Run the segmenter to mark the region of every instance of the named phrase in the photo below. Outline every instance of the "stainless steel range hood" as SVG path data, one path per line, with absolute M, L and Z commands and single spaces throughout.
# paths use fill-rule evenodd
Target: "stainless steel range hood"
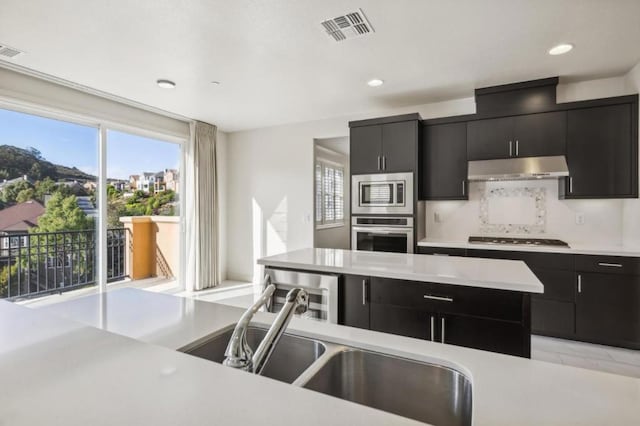
M 549 178 L 556 178 L 569 175 L 569 172 L 565 156 L 549 156 L 545 157 L 531 157 L 473 161 L 468 161 L 468 181 L 507 180 L 523 180 Z

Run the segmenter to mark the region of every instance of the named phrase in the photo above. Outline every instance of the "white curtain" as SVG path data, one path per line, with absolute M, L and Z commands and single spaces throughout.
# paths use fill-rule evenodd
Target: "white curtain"
M 219 212 L 216 167 L 216 138 L 217 130 L 216 126 L 200 122 L 193 122 L 191 126 L 191 137 L 185 149 L 185 177 L 186 195 L 185 230 L 186 234 L 185 285 L 186 290 L 191 291 L 200 290 L 217 286 L 220 282 L 219 247 L 218 235 L 219 219 Z

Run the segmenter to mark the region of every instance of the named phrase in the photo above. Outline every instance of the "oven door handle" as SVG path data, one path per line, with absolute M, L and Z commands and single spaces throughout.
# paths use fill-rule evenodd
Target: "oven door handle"
M 388 228 L 366 227 L 354 227 L 351 229 L 355 232 L 369 232 L 379 234 L 405 234 L 413 231 L 413 228 L 400 227 L 398 228 Z

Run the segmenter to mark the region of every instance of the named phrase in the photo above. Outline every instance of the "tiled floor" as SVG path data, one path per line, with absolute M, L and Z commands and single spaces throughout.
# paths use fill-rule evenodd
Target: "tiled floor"
M 640 378 L 640 351 L 559 339 L 539 336 L 532 336 L 532 359 L 590 369 Z

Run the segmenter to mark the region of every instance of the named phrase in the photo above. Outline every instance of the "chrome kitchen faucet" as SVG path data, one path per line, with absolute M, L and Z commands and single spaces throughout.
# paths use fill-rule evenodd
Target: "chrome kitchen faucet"
M 294 314 L 300 314 L 306 312 L 308 308 L 308 295 L 306 291 L 300 288 L 291 289 L 288 293 L 284 305 L 254 353 L 246 339 L 247 329 L 252 318 L 259 309 L 270 302 L 276 287 L 270 283 L 268 274 L 265 278 L 265 290 L 255 303 L 242 315 L 235 328 L 225 352 L 224 365 L 258 374 L 260 375 Z

